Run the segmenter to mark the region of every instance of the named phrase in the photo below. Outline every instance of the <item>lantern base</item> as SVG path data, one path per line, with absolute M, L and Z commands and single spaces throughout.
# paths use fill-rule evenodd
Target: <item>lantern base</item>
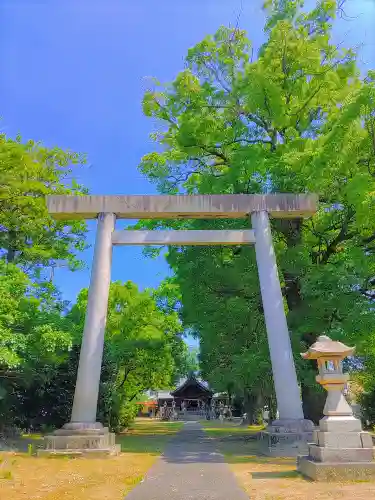
M 364 480 L 375 480 L 375 462 L 353 462 L 349 463 L 337 462 L 317 462 L 312 460 L 308 457 L 297 457 L 297 470 L 304 476 L 315 481 L 319 481 Z
M 326 416 L 321 419 L 319 423 L 319 427 L 321 431 L 334 432 L 339 432 L 337 433 L 346 432 L 362 432 L 362 425 L 361 421 L 352 415 L 348 416 Z
M 313 443 L 309 445 L 308 456 L 299 456 L 297 460 L 297 468 L 303 475 L 315 480 L 337 480 L 344 479 L 348 480 L 369 479 L 375 478 L 375 462 L 373 462 L 373 442 L 370 433 L 362 431 L 361 422 L 352 416 L 329 416 L 321 419 L 319 429 L 313 431 Z

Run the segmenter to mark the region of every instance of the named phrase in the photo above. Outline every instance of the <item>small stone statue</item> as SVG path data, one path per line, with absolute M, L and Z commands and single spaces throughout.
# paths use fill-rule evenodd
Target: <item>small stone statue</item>
M 171 419 L 173 420 L 177 420 L 176 404 L 174 399 L 172 402 L 172 404 Z
M 221 402 L 220 401 L 219 408 L 219 419 L 222 423 L 224 420 L 224 414 L 225 408 L 223 403 Z
M 211 419 L 215 419 L 217 418 L 216 411 L 216 405 L 215 400 L 212 399 L 211 402 Z

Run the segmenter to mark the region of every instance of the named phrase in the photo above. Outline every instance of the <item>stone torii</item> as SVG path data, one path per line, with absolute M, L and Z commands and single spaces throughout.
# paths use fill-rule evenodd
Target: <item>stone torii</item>
M 75 449 L 77 455 L 91 450 L 115 452 L 113 437 L 96 420 L 98 398 L 111 271 L 112 245 L 241 245 L 254 244 L 269 346 L 275 390 L 280 420 L 273 424 L 278 432 L 300 434 L 310 430 L 310 424 L 304 419 L 300 393 L 292 352 L 272 239 L 269 216 L 276 218 L 294 218 L 309 217 L 316 211 L 317 197 L 311 194 L 288 194 L 240 195 L 180 195 L 164 196 L 160 195 L 82 196 L 57 195 L 47 197 L 48 209 L 53 218 L 61 220 L 84 219 L 98 219 L 86 315 L 71 420 L 51 436 L 46 436 L 46 448 L 53 453 Z M 203 219 L 218 218 L 225 219 L 250 218 L 252 228 L 247 230 L 133 231 L 115 231 L 115 219 L 127 219 L 158 219 L 199 218 Z

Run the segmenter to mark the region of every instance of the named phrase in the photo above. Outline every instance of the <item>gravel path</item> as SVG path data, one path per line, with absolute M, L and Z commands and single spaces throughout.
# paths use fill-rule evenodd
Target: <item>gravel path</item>
M 217 452 L 213 441 L 204 432 L 200 424 L 195 422 L 187 422 L 184 427 L 171 441 L 164 454 L 149 471 L 143 482 L 126 496 L 126 500 L 250 500 L 247 495 L 238 484 L 233 474 L 225 463 L 222 455 Z

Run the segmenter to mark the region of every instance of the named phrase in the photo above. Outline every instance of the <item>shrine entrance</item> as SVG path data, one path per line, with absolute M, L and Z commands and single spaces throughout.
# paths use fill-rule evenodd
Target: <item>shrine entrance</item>
M 175 391 L 171 392 L 176 404 L 176 407 L 181 411 L 185 411 L 189 413 L 202 412 L 210 404 L 213 394 L 213 392 L 201 382 L 192 374 L 191 374 L 184 383 L 179 386 Z
M 73 437 L 82 434 L 95 436 L 104 432 L 101 424 L 96 421 L 97 407 L 111 271 L 112 245 L 245 245 L 254 244 L 257 264 L 278 409 L 280 417 L 276 432 L 292 431 L 298 434 L 304 430 L 303 411 L 284 308 L 284 303 L 279 280 L 269 218 L 298 218 L 309 217 L 316 211 L 317 197 L 311 194 L 270 194 L 266 195 L 186 195 L 164 196 L 72 196 L 60 195 L 47 197 L 48 212 L 58 220 L 87 219 L 97 219 L 98 223 L 85 322 L 71 420 L 60 432 L 58 444 L 56 438 L 52 446 L 69 448 L 69 439 L 79 447 L 79 441 Z M 176 219 L 180 218 L 223 219 L 251 219 L 251 229 L 236 230 L 146 231 L 115 231 L 116 219 L 127 219 Z M 193 405 L 196 398 L 190 398 L 189 404 Z M 109 438 L 102 443 L 111 443 Z

